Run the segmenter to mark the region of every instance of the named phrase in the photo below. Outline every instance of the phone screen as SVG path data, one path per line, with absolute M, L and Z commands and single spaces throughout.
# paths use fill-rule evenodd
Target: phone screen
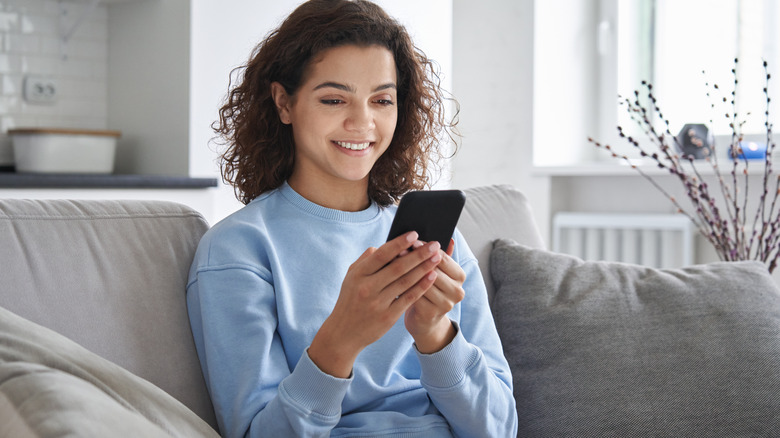
M 465 194 L 459 190 L 431 190 L 429 191 L 412 191 L 403 196 L 399 204 L 397 212 L 388 235 L 388 241 L 410 231 L 416 231 L 419 235 L 419 240 L 426 242 L 439 241 L 444 251 L 448 247 L 462 210 L 465 204 Z

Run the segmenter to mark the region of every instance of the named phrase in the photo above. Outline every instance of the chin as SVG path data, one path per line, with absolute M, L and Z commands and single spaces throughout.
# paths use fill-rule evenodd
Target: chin
M 349 182 L 354 183 L 360 183 L 364 182 L 367 183 L 368 181 L 368 174 L 366 174 L 362 176 L 356 175 L 348 175 L 342 176 L 342 179 Z
M 353 182 L 360 182 L 367 181 L 371 170 L 371 168 L 366 169 L 347 169 L 340 173 L 340 176 L 343 180 Z

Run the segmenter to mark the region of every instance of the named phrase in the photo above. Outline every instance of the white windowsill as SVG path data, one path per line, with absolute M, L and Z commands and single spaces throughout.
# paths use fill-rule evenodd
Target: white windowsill
M 649 162 L 641 163 L 636 170 L 629 165 L 622 163 L 594 162 L 574 165 L 548 166 L 534 166 L 532 171 L 534 176 L 565 177 L 588 176 L 642 176 L 640 171 L 649 176 L 665 176 L 670 175 L 668 170 L 659 168 Z M 763 160 L 751 160 L 748 165 L 748 172 L 751 176 L 764 174 L 765 167 Z M 715 175 L 715 171 L 709 163 L 703 162 L 697 162 L 695 166 L 699 173 L 705 176 Z M 724 176 L 730 176 L 732 171 L 732 163 L 726 159 L 720 161 L 720 173 Z M 777 174 L 780 169 L 780 164 L 774 163 L 772 170 L 772 174 Z M 745 165 L 741 162 L 737 167 L 737 173 L 742 175 Z M 690 165 L 686 165 L 689 174 L 694 174 Z

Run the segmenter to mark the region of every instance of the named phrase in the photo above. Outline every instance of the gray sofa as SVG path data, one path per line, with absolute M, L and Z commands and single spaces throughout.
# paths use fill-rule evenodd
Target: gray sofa
M 614 263 L 590 263 L 544 250 L 524 196 L 507 185 L 467 189 L 467 205 L 458 226 L 477 256 L 488 286 L 493 313 L 513 374 L 519 418 L 519 436 L 778 436 L 780 422 L 780 293 L 764 267 L 756 262 L 718 263 L 675 270 L 660 270 Z M 197 212 L 175 203 L 130 201 L 0 200 L 0 437 L 79 436 L 216 436 L 216 423 L 189 329 L 184 296 L 187 273 L 196 245 L 209 226 Z

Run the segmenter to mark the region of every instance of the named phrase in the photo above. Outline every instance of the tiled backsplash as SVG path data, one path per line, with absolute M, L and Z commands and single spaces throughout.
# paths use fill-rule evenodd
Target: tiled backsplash
M 12 164 L 12 152 L 8 129 L 23 127 L 49 127 L 95 129 L 107 129 L 107 114 L 108 98 L 107 93 L 108 45 L 107 6 L 100 4 L 85 15 L 92 2 L 85 0 L 0 0 L 0 166 Z M 31 103 L 24 100 L 23 87 L 25 77 L 30 75 L 53 80 L 57 86 L 56 102 L 51 103 Z M 66 43 L 61 36 L 72 28 L 83 17 Z

